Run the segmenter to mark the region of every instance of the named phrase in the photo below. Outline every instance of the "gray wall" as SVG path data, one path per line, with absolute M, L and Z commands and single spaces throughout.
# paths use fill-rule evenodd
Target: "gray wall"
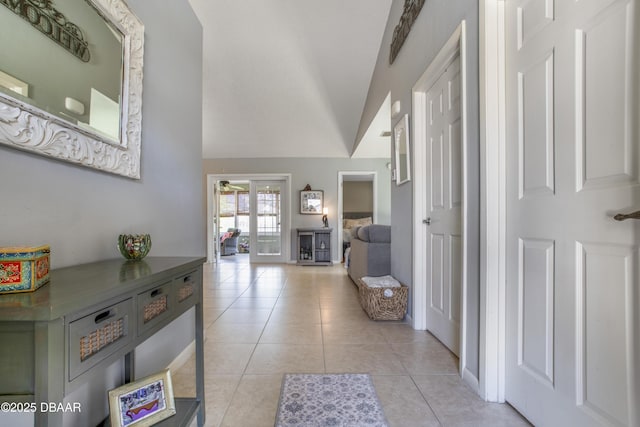
M 56 268 L 120 256 L 116 248 L 116 237 L 123 232 L 151 233 L 153 244 L 150 256 L 205 256 L 205 227 L 202 192 L 202 29 L 187 0 L 167 2 L 160 7 L 155 3 L 142 0 L 128 0 L 129 5 L 145 24 L 145 37 L 141 181 L 132 180 L 63 162 L 21 152 L 4 146 L 0 147 L 0 180 L 6 184 L 2 191 L 4 201 L 0 206 L 0 246 L 51 244 L 52 267 Z M 160 370 L 193 340 L 193 313 L 180 319 L 153 339 L 154 352 L 145 352 L 147 370 Z M 96 425 L 103 414 L 98 410 L 75 415 L 64 425 Z M 90 408 L 82 388 L 67 399 L 83 402 Z M 106 392 L 98 403 L 106 412 Z M 90 385 L 99 391 L 108 388 Z M 111 382 L 112 378 L 105 378 L 105 384 Z
M 243 174 L 280 173 L 292 175 L 291 189 L 293 194 L 291 200 L 291 260 L 295 260 L 296 248 L 296 227 L 322 227 L 321 216 L 317 215 L 304 215 L 299 213 L 299 192 L 308 184 L 315 190 L 324 190 L 324 205 L 329 208 L 328 218 L 330 227 L 334 229 L 332 246 L 336 249 L 338 238 L 337 234 L 338 180 L 338 171 L 372 171 L 377 172 L 378 182 L 378 223 L 390 225 L 390 172 L 386 167 L 387 159 L 314 158 L 251 158 L 235 159 L 204 159 L 203 164 L 203 170 L 206 180 L 206 175 Z M 339 251 L 334 250 L 332 254 L 335 261 L 339 259 Z M 206 200 L 206 188 L 203 194 L 203 200 Z
M 468 159 L 469 165 L 467 185 L 469 193 L 468 208 L 470 214 L 468 234 L 469 242 L 468 255 L 467 341 L 467 356 L 466 365 L 472 374 L 478 377 L 479 334 L 479 117 L 478 54 L 478 2 L 474 0 L 430 0 L 426 2 L 393 64 L 389 65 L 389 49 L 394 28 L 398 24 L 404 5 L 404 0 L 394 0 L 379 54 L 358 134 L 358 139 L 362 137 L 386 96 L 390 92 L 392 102 L 401 101 L 402 109 L 400 115 L 389 123 L 391 127 L 407 112 L 412 120 L 411 99 L 411 89 L 463 19 L 466 20 L 467 66 L 467 115 Z M 391 194 L 392 256 L 392 274 L 405 283 L 412 283 L 412 246 L 402 242 L 412 242 L 414 231 L 412 227 L 413 196 L 413 181 L 400 186 L 392 186 Z
M 343 212 L 368 212 L 373 210 L 373 183 L 370 181 L 344 181 L 343 186 Z

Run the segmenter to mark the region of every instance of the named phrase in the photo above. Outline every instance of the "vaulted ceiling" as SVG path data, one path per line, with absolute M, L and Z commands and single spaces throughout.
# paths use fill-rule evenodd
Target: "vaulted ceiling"
M 392 0 L 244 0 L 189 0 L 203 26 L 204 47 L 203 116 L 203 158 L 284 157 L 348 157 L 352 155 L 357 132 Z M 360 157 L 389 157 L 389 138 L 382 139 L 373 131 L 372 146 L 361 143 L 357 150 Z

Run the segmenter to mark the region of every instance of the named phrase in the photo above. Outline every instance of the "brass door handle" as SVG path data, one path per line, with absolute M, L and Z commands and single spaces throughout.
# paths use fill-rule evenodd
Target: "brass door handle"
M 614 219 L 618 221 L 622 221 L 628 219 L 640 219 L 640 211 L 635 211 L 635 212 L 628 214 L 624 214 L 620 213 L 615 215 Z

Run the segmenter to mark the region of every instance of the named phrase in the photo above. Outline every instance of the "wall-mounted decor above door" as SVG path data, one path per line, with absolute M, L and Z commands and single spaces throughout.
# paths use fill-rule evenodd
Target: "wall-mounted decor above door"
M 395 27 L 392 39 L 390 53 L 389 62 L 390 66 L 394 61 L 400 50 L 410 31 L 412 26 L 420 12 L 426 0 L 405 0 L 404 8 L 400 20 L 399 24 Z

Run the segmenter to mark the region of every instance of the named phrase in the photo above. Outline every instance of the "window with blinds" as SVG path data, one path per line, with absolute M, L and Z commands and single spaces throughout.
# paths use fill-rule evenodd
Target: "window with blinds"
M 250 204 L 249 191 L 221 191 L 219 199 L 220 232 L 224 232 L 231 228 L 239 228 L 243 234 L 250 232 Z

